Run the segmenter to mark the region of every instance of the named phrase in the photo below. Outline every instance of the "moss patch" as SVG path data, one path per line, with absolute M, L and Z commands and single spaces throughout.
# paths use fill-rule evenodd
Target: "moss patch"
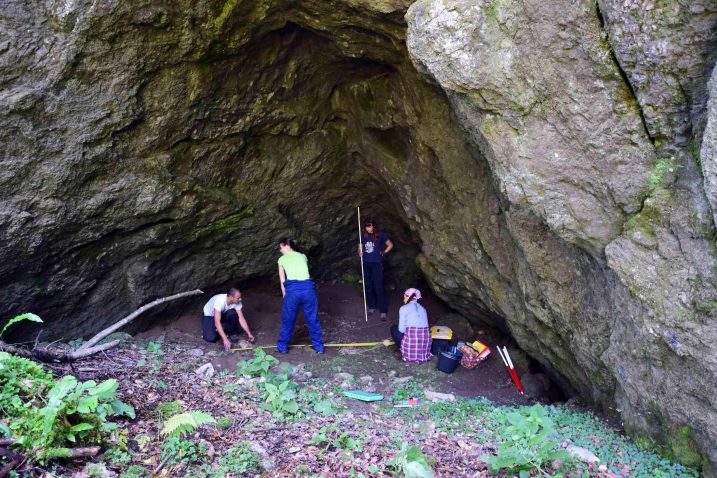
M 196 238 L 206 236 L 212 234 L 226 234 L 235 231 L 243 220 L 254 215 L 254 209 L 252 206 L 248 206 L 234 214 L 212 222 L 207 225 L 198 227 L 194 231 L 194 237 Z
M 670 193 L 667 189 L 659 188 L 654 191 L 652 195 L 645 200 L 642 209 L 637 213 L 631 216 L 625 223 L 625 230 L 629 232 L 641 232 L 653 238 L 655 237 L 655 229 L 661 225 L 662 221 L 662 215 L 661 211 L 665 209 L 671 199 Z
M 707 457 L 703 455 L 695 440 L 692 429 L 688 426 L 673 423 L 667 420 L 655 402 L 648 404 L 648 411 L 646 417 L 650 426 L 655 432 L 650 436 L 638 429 L 626 425 L 626 429 L 634 438 L 636 443 L 643 448 L 654 451 L 670 459 L 690 467 L 701 468 L 708 463 Z

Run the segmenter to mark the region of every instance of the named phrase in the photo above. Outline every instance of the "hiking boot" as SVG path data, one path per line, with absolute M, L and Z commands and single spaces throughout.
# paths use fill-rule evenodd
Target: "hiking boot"
M 387 314 L 385 313 L 381 313 L 380 316 L 380 320 L 385 322 L 386 320 L 387 322 Z
M 368 314 L 371 315 L 373 315 L 375 313 L 376 309 L 370 308 L 368 310 Z

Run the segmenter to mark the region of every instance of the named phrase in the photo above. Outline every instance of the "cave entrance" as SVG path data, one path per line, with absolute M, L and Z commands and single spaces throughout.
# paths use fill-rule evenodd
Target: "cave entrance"
M 292 237 L 308 252 L 312 276 L 320 281 L 319 301 L 327 342 L 379 341 L 388 337 L 388 325 L 375 316 L 365 322 L 356 249 L 358 230 L 356 207 L 360 205 L 363 217 L 373 216 L 397 246 L 387 259 L 386 276 L 389 316 L 395 322 L 403 288 L 418 287 L 425 291 L 430 321 L 453 327 L 460 339 L 506 344 L 511 338 L 499 330 L 504 321 L 485 302 L 487 296 L 478 277 L 500 280 L 490 260 L 491 247 L 506 239 L 498 220 L 485 222 L 484 230 L 471 230 L 473 214 L 497 217 L 501 210 L 484 160 L 468 145 L 443 92 L 424 81 L 412 64 L 405 49 L 402 23 L 384 19 L 372 26 L 342 25 L 329 32 L 299 15 L 292 20 L 263 30 L 239 49 L 218 41 L 200 60 L 157 75 L 144 89 L 145 102 L 158 120 L 165 121 L 177 109 L 188 109 L 168 101 L 163 88 L 167 81 L 183 79 L 190 112 L 180 124 L 163 123 L 171 142 L 170 161 L 174 174 L 202 187 L 187 190 L 200 212 L 196 237 L 188 248 L 174 250 L 163 259 L 174 264 L 212 262 L 216 256 L 225 259 L 221 270 L 201 268 L 202 289 L 217 294 L 233 284 L 241 286 L 257 340 L 272 345 L 278 334 L 281 300 L 276 278 L 277 238 Z M 493 395 L 495 381 L 505 381 L 503 365 L 495 358 L 485 370 L 491 377 L 463 379 L 466 394 Z M 173 326 L 148 331 L 146 338 L 172 334 L 172 327 L 200 345 L 196 313 L 182 314 Z M 308 343 L 306 329 L 299 326 L 293 341 Z M 471 325 L 464 317 L 478 324 L 479 318 L 495 326 Z M 206 297 L 191 305 L 198 312 Z M 476 252 L 459 258 L 460 250 Z M 310 357 L 296 353 L 301 361 Z M 144 124 L 158 127 L 151 119 Z
M 236 51 L 219 42 L 197 61 L 156 74 L 142 92 L 151 117 L 129 134 L 139 137 L 181 108 L 164 95 L 167 81 L 180 81 L 190 100 L 189 113 L 180 123 L 163 124 L 170 147 L 170 165 L 174 175 L 192 186 L 185 192 L 199 213 L 192 243 L 155 260 L 151 267 L 176 275 L 177 265 L 189 267 L 223 258 L 221 271 L 202 266 L 199 287 L 216 292 L 231 284 L 273 279 L 276 274 L 276 239 L 291 236 L 308 252 L 313 277 L 323 281 L 358 282 L 356 206 L 361 205 L 364 217 L 374 217 L 397 246 L 387 259 L 386 280 L 389 291 L 414 286 L 427 290 L 429 284 L 441 288 L 438 294 L 448 300 L 460 290 L 442 278 L 462 271 L 438 270 L 430 257 L 423 253 L 425 242 L 431 254 L 455 253 L 450 236 L 456 210 L 472 215 L 462 195 L 477 196 L 473 188 L 455 192 L 450 184 L 454 175 L 470 179 L 484 174 L 453 117 L 444 93 L 422 79 L 408 58 L 403 41 L 404 30 L 391 22 L 368 28 L 341 26 L 340 31 L 322 31 L 299 19 L 265 31 Z M 459 301 L 459 309 L 474 316 L 488 310 L 474 294 Z

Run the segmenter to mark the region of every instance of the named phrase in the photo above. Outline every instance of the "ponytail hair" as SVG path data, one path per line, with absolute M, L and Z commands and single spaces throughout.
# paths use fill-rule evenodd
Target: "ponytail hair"
M 287 237 L 279 240 L 279 244 L 282 245 L 287 246 L 287 245 L 294 251 L 302 253 L 304 252 L 302 248 L 292 239 L 291 239 Z

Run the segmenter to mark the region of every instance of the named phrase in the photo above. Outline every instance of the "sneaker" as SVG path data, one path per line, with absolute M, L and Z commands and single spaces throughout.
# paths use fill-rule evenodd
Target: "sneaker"
M 229 337 L 230 341 L 235 342 L 237 342 L 239 339 L 239 335 L 237 334 L 230 334 Z
M 315 352 L 318 354 L 324 354 L 324 349 L 315 349 L 314 347 Z
M 277 352 L 281 353 L 282 354 L 288 354 L 288 348 L 287 350 L 279 349 L 277 347 Z
M 380 320 L 382 321 L 386 321 L 387 319 L 387 314 L 385 313 L 381 313 L 380 316 Z
M 371 315 L 373 315 L 375 313 L 376 309 L 370 308 L 368 310 L 368 314 Z

